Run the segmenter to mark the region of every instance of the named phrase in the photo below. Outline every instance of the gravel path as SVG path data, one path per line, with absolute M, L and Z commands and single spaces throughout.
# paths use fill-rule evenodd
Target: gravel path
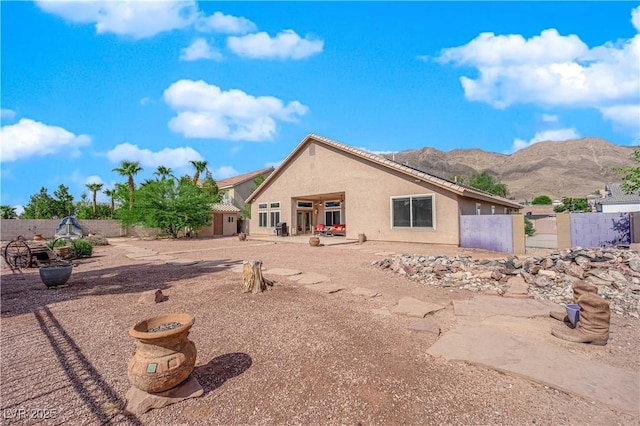
M 165 264 L 166 260 L 129 259 L 127 246 L 96 247 L 92 258 L 78 261 L 67 287 L 49 290 L 39 280 L 37 269 L 26 270 L 24 280 L 17 279 L 3 264 L 0 379 L 1 424 L 225 425 L 332 424 L 496 424 L 515 425 L 530 424 L 633 425 L 640 420 L 605 406 L 488 369 L 431 357 L 424 352 L 435 341 L 434 335 L 411 332 L 408 328 L 416 319 L 393 315 L 374 315 L 372 309 L 391 309 L 401 297 L 407 296 L 447 306 L 431 316 L 445 332 L 456 324 L 451 301 L 474 297 L 470 292 L 424 286 L 370 265 L 390 253 L 470 254 L 475 257 L 498 258 L 501 254 L 434 246 L 374 243 L 313 248 L 305 245 L 224 238 L 169 241 L 113 240 L 184 262 L 178 265 Z M 199 351 L 195 374 L 205 391 L 205 395 L 135 417 L 123 415 L 124 396 L 129 387 L 125 369 L 135 343 L 126 330 L 142 319 L 170 312 L 189 312 L 197 318 L 190 335 Z M 332 294 L 321 293 L 281 276 L 265 276 L 278 282 L 271 290 L 259 295 L 243 294 L 237 266 L 249 259 L 262 259 L 265 269 L 286 268 L 324 275 L 346 290 Z M 612 365 L 639 369 L 638 320 L 614 318 L 615 339 L 605 347 L 580 346 L 579 350 Z M 153 305 L 137 303 L 142 291 L 161 289 L 169 300 Z M 351 294 L 350 289 L 367 287 L 383 294 L 375 299 Z

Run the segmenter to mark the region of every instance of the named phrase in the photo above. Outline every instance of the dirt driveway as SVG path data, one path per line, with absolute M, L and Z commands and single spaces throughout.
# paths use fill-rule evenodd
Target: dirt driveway
M 2 298 L 0 395 L 2 424 L 31 424 L 236 425 L 303 424 L 307 425 L 434 424 L 543 424 L 638 424 L 638 419 L 600 404 L 484 368 L 429 356 L 425 351 L 437 339 L 433 334 L 412 332 L 408 327 L 417 319 L 396 315 L 376 315 L 373 310 L 391 309 L 401 297 L 408 296 L 447 306 L 431 316 L 444 332 L 456 325 L 451 300 L 473 298 L 474 293 L 423 286 L 371 266 L 371 262 L 391 252 L 453 255 L 460 253 L 481 257 L 503 257 L 499 254 L 445 247 L 367 242 L 363 246 L 341 245 L 312 248 L 307 245 L 226 238 L 170 241 L 117 240 L 118 245 L 96 247 L 92 258 L 79 261 L 67 287 L 48 291 L 40 281 L 37 270 L 26 270 L 24 280 L 18 280 L 3 264 L 1 294 Z M 197 318 L 190 336 L 199 351 L 195 374 L 205 391 L 203 396 L 134 417 L 123 415 L 124 397 L 129 387 L 126 370 L 135 343 L 126 330 L 142 319 L 168 312 L 189 312 Z M 233 267 L 248 259 L 262 259 L 265 269 L 286 268 L 323 275 L 346 290 L 328 295 L 279 275 L 267 276 L 278 281 L 272 290 L 258 295 L 242 294 L 240 275 Z M 638 347 L 609 346 L 588 348 L 596 358 L 615 357 L 619 365 L 637 365 Z M 141 292 L 160 288 L 169 300 L 153 305 L 137 303 Z M 382 296 L 371 298 L 353 295 L 350 290 L 361 286 L 378 291 Z M 130 255 L 143 249 L 157 253 L 157 258 Z M 180 260 L 183 264 L 168 264 L 169 259 Z M 637 332 L 637 320 L 630 325 Z

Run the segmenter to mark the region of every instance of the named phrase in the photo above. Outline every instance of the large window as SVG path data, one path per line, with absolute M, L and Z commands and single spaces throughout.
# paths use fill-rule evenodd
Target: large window
M 259 211 L 258 215 L 259 227 L 268 227 L 267 222 L 268 212 L 263 210 L 267 210 L 268 203 L 259 203 L 258 206 Z
M 267 212 L 259 212 L 258 215 L 259 223 L 259 227 L 267 227 Z
M 416 196 L 396 197 L 392 198 L 392 227 L 397 228 L 434 228 L 433 207 L 433 196 Z
M 341 224 L 341 213 L 338 209 L 337 211 L 325 211 L 325 225 L 330 226 L 336 224 Z
M 270 211 L 270 225 L 271 227 L 275 227 L 277 223 L 281 222 L 280 221 L 280 211 Z

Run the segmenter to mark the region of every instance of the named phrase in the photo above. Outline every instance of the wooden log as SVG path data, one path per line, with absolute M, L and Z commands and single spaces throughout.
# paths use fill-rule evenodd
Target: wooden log
M 266 290 L 267 285 L 274 285 L 271 281 L 264 279 L 262 275 L 262 261 L 258 260 L 245 260 L 243 263 L 243 293 L 259 293 Z

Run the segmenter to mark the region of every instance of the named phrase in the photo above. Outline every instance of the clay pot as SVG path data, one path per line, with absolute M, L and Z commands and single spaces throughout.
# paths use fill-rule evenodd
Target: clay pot
M 43 238 L 42 234 L 38 233 L 35 233 L 33 239 L 33 241 L 39 241 L 43 240 Z
M 247 237 L 247 234 L 245 233 L 240 233 L 239 232 L 238 237 L 240 241 L 245 241 Z
M 309 238 L 309 245 L 313 247 L 316 247 L 320 245 L 320 238 L 317 236 L 313 236 Z
M 57 265 L 53 265 L 43 266 L 39 268 L 39 272 L 41 280 L 48 288 L 55 287 L 66 284 L 70 277 L 72 272 L 73 266 L 72 264 L 59 264 Z
M 161 392 L 172 388 L 185 381 L 194 369 L 197 351 L 194 343 L 188 339 L 189 330 L 193 326 L 195 319 L 192 315 L 184 313 L 171 313 L 148 319 L 140 322 L 128 330 L 129 334 L 136 339 L 136 350 L 132 355 L 129 361 L 128 372 L 128 379 L 133 386 L 150 393 Z M 180 323 L 180 326 L 162 331 L 152 332 L 147 331 L 170 323 Z

